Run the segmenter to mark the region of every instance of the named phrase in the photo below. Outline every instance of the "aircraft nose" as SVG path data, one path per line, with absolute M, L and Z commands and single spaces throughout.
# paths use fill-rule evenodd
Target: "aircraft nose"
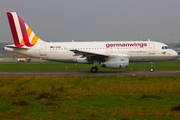
M 172 56 L 177 57 L 178 55 L 178 53 L 177 52 L 173 50 Z

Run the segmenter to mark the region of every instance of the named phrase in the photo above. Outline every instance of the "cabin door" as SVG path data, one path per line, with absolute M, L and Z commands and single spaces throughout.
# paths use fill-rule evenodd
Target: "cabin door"
M 44 44 L 42 44 L 40 48 L 40 56 L 46 56 L 47 55 L 46 52 L 46 45 Z
M 149 54 L 155 54 L 155 44 L 154 43 L 150 43 L 149 46 Z

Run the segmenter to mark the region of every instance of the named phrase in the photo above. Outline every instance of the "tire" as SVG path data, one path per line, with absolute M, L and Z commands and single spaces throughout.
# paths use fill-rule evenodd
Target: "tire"
M 98 70 L 98 68 L 96 67 L 92 67 L 91 70 L 92 73 L 96 73 Z
M 28 59 L 27 62 L 31 62 L 31 59 Z
M 154 68 L 150 68 L 149 70 L 150 72 L 154 72 Z
M 98 67 L 94 67 L 96 68 L 96 73 L 98 71 Z

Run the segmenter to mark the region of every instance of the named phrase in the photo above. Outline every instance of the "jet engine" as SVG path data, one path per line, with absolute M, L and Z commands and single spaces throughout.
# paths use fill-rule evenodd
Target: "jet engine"
M 129 64 L 129 58 L 124 58 L 126 57 L 122 58 L 124 57 L 114 57 L 112 58 L 108 58 L 105 62 L 101 62 L 101 67 L 112 68 L 117 69 L 121 69 L 128 68 Z
M 78 58 L 73 60 L 73 61 L 77 63 L 92 64 L 94 62 L 90 61 L 89 61 L 85 58 Z

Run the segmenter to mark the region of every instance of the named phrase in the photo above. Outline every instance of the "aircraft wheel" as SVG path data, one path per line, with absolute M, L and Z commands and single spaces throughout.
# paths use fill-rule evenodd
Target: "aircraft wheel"
M 31 61 L 30 57 L 27 61 L 27 62 L 31 62 Z
M 91 70 L 92 73 L 96 73 L 98 70 L 98 68 L 96 67 L 92 67 Z
M 151 68 L 149 69 L 151 73 L 152 72 L 154 71 L 154 68 Z
M 98 67 L 94 67 L 96 68 L 96 73 L 98 71 Z

